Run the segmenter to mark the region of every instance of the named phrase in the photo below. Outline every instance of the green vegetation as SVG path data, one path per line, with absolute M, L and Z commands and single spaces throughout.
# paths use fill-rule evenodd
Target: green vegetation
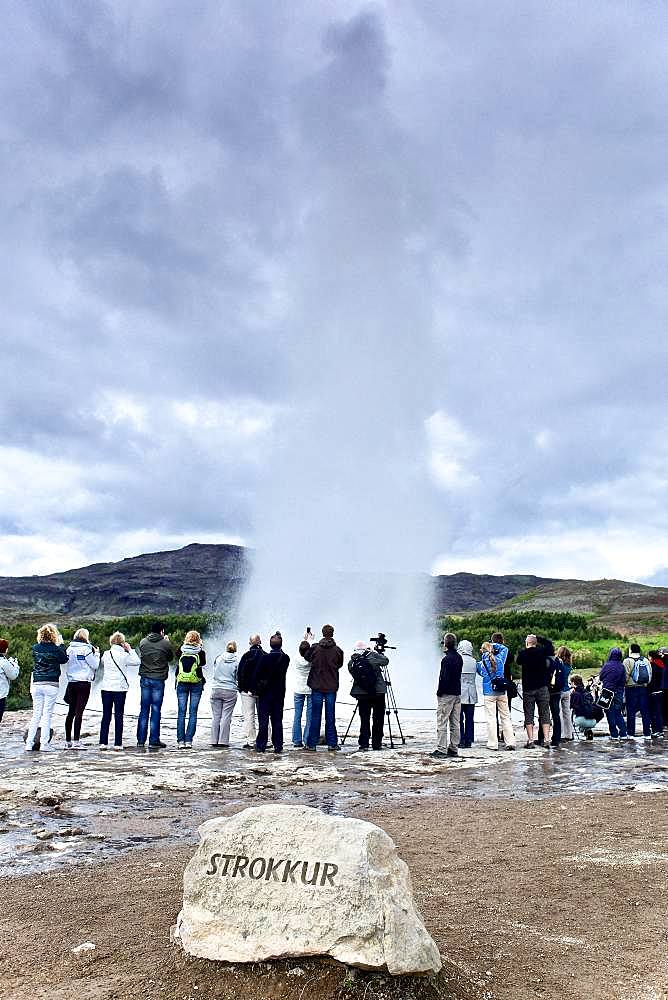
M 7 704 L 9 710 L 30 707 L 31 701 L 29 691 L 32 662 L 32 646 L 36 639 L 36 629 L 44 623 L 44 619 L 28 619 L 0 627 L 0 636 L 8 640 L 10 644 L 8 654 L 17 658 L 21 669 L 18 680 L 12 683 Z M 62 636 L 67 644 L 78 627 L 89 628 L 92 643 L 100 648 L 102 652 L 108 647 L 108 638 L 115 631 L 121 631 L 132 646 L 136 646 L 142 637 L 148 634 L 152 622 L 156 619 L 156 615 L 138 615 L 118 618 L 102 619 L 89 619 L 77 622 L 58 623 Z M 188 630 L 195 629 L 205 636 L 223 625 L 225 616 L 217 614 L 202 614 L 180 615 L 171 614 L 159 617 L 175 646 L 181 644 Z

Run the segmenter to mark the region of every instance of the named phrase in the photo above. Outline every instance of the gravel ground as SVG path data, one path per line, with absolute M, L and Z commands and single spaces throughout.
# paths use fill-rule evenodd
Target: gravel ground
M 377 797 L 357 802 L 348 812 L 375 822 L 391 835 L 411 871 L 416 900 L 445 961 L 443 973 L 434 979 L 400 979 L 350 971 L 335 963 L 310 960 L 235 967 L 190 959 L 170 943 L 169 931 L 180 907 L 181 875 L 193 848 L 184 842 L 127 852 L 92 864 L 78 864 L 75 858 L 53 872 L 0 879 L 0 997 L 15 1000 L 56 1000 L 78 996 L 93 1000 L 136 998 L 294 998 L 298 1000 L 359 1000 L 447 998 L 451 1000 L 549 998 L 605 1000 L 665 1000 L 668 994 L 668 792 L 609 792 L 535 799 L 469 798 L 444 794 L 393 800 Z M 213 797 L 200 815 L 220 813 L 221 801 Z M 75 957 L 70 950 L 89 940 L 96 949 Z M 143 812 L 140 823 L 149 831 L 153 820 L 150 808 Z M 255 793 L 254 804 L 275 799 Z M 156 819 L 163 807 L 155 801 Z

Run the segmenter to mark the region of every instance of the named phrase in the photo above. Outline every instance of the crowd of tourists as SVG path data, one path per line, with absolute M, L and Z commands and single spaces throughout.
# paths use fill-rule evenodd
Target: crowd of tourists
M 192 749 L 205 683 L 210 682 L 211 724 L 209 746 L 229 750 L 232 716 L 239 697 L 243 716 L 243 748 L 265 753 L 270 744 L 277 755 L 284 749 L 284 710 L 291 658 L 283 649 L 282 634 L 274 632 L 265 651 L 259 634 L 250 635 L 248 648 L 240 657 L 234 640 L 208 665 L 201 635 L 195 630 L 188 631 L 182 644 L 174 646 L 158 620 L 134 650 L 118 630 L 109 637 L 109 648 L 101 655 L 86 628 L 79 628 L 67 646 L 53 623 L 41 626 L 32 650 L 31 694 L 34 708 L 25 739 L 25 751 L 56 749 L 51 722 L 65 670 L 65 749 L 80 749 L 83 716 L 96 678 L 99 682 L 102 707 L 99 735 L 99 749 L 124 749 L 126 695 L 130 688 L 130 670 L 139 671 L 140 705 L 136 728 L 136 747 L 157 750 L 167 747 L 161 738 L 162 705 L 172 662 L 177 700 L 177 748 Z M 449 758 L 474 744 L 474 713 L 481 681 L 487 733 L 486 746 L 491 750 L 516 750 L 517 740 L 511 717 L 512 700 L 521 697 L 527 748 L 555 748 L 579 735 L 590 741 L 597 724 L 606 717 L 611 741 L 634 739 L 638 714 L 644 740 L 661 740 L 668 715 L 668 647 L 644 655 L 637 644 L 631 644 L 626 658 L 619 647 L 612 648 L 598 675 L 587 682 L 572 669 L 572 653 L 564 644 L 555 650 L 551 640 L 530 634 L 514 660 L 500 632 L 492 634 L 475 657 L 471 641 L 445 634 L 437 690 L 437 745 L 432 757 Z M 334 640 L 334 628 L 326 623 L 317 642 L 309 629 L 300 644 L 292 666 L 291 685 L 293 692 L 292 746 L 313 753 L 320 743 L 324 713 L 324 743 L 331 753 L 340 749 L 336 726 L 336 704 L 344 653 Z M 380 647 L 358 641 L 347 663 L 359 717 L 358 750 L 382 750 L 389 662 Z M 19 664 L 9 653 L 9 641 L 0 638 L 0 722 L 11 682 L 19 676 Z
M 565 644 L 556 649 L 549 639 L 531 634 L 526 637 L 525 646 L 516 656 L 513 669 L 512 657 L 501 633 L 495 633 L 480 646 L 480 658 L 474 658 L 472 643 L 447 632 L 443 639 L 444 653 L 441 664 L 437 694 L 437 747 L 432 756 L 440 759 L 458 755 L 460 746 L 471 747 L 473 740 L 473 719 L 477 696 L 476 675 L 481 678 L 487 730 L 487 748 L 498 751 L 502 743 L 507 751 L 516 750 L 516 738 L 511 719 L 512 701 L 521 694 L 514 676 L 520 681 L 527 749 L 541 748 L 554 749 L 581 734 L 585 740 L 593 740 L 595 727 L 606 717 L 610 741 L 635 740 L 637 716 L 641 718 L 643 740 L 663 740 L 664 720 L 668 718 L 668 647 L 643 654 L 638 644 L 631 644 L 626 658 L 619 647 L 613 647 L 598 674 L 587 682 L 572 667 L 572 652 Z

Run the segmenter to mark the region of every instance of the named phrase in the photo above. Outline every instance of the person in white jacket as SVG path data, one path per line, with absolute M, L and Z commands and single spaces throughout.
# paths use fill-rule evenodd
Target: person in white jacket
M 299 655 L 294 665 L 294 711 L 292 733 L 292 743 L 295 748 L 303 748 L 311 721 L 311 690 L 307 682 L 311 666 L 302 654 L 310 648 L 309 641 L 303 640 L 299 647 Z M 306 707 L 305 723 L 302 728 L 302 720 L 305 705 Z
M 17 679 L 19 672 L 19 664 L 15 658 L 7 656 L 9 645 L 8 639 L 0 639 L 0 723 L 6 707 L 6 699 L 9 693 L 10 686 L 10 682 Z
M 213 663 L 212 691 L 210 696 L 212 712 L 211 746 L 225 749 L 229 749 L 231 719 L 238 695 L 237 673 L 238 667 L 237 645 L 235 641 L 231 641 L 227 644 L 225 653 L 217 655 Z
M 102 715 L 99 742 L 100 749 L 107 750 L 112 711 L 114 716 L 114 751 L 123 751 L 123 733 L 125 700 L 130 684 L 129 670 L 140 665 L 139 655 L 127 642 L 123 633 L 117 631 L 109 637 L 110 648 L 102 655 L 103 677 L 101 685 Z
M 68 706 L 68 713 L 65 720 L 66 745 L 68 749 L 79 749 L 81 727 L 84 710 L 90 696 L 91 688 L 100 660 L 99 649 L 91 644 L 88 629 L 80 628 L 75 633 L 72 641 L 67 649 L 68 662 L 66 666 L 67 684 L 65 695 L 65 701 Z
M 474 741 L 474 714 L 477 701 L 476 670 L 476 661 L 473 655 L 473 647 L 471 641 L 463 639 L 459 642 L 457 649 L 463 660 L 461 679 L 461 706 L 460 729 L 460 746 L 464 748 L 470 748 Z

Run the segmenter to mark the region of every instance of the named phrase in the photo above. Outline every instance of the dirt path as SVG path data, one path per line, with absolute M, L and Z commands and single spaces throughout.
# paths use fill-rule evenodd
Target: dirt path
M 668 793 L 616 793 L 534 800 L 468 799 L 459 796 L 359 803 L 349 812 L 379 824 L 393 837 L 412 874 L 415 895 L 429 929 L 447 962 L 439 980 L 395 981 L 386 976 L 350 974 L 338 964 L 307 961 L 230 967 L 187 958 L 169 943 L 169 932 L 180 906 L 181 874 L 193 848 L 189 845 L 137 851 L 92 865 L 71 865 L 52 873 L 0 880 L 0 997 L 15 1000 L 167 998 L 289 998 L 311 1000 L 450 997 L 457 1000 L 546 998 L 608 1000 L 666 1000 L 668 988 Z M 78 959 L 70 949 L 85 941 L 95 942 L 96 950 Z M 220 803 L 211 802 L 211 812 L 220 811 Z

